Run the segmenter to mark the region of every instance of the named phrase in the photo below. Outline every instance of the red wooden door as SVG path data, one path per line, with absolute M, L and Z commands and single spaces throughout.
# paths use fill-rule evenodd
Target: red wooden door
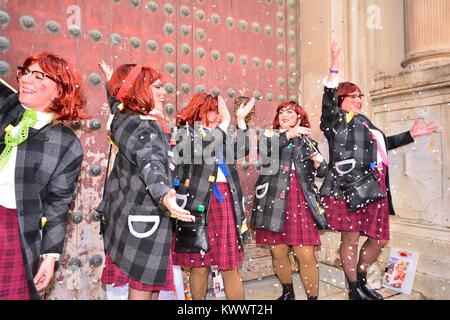
M 151 65 L 162 72 L 168 97 L 164 109 L 173 119 L 175 112 L 186 105 L 193 93 L 203 90 L 224 96 L 232 113 L 233 99 L 242 94 L 258 96 L 254 126 L 265 127 L 270 125 L 277 104 L 287 99 L 296 99 L 298 83 L 297 5 L 295 1 L 277 0 L 178 0 L 156 1 L 124 0 L 76 1 L 32 0 L 12 1 L 0 0 L 0 76 L 16 87 L 15 68 L 31 53 L 44 50 L 58 53 L 73 63 L 83 76 L 89 111 L 93 118 L 73 127 L 84 145 L 84 162 L 75 197 L 69 213 L 70 217 L 66 244 L 61 267 L 48 297 L 60 299 L 93 299 L 104 298 L 99 279 L 101 274 L 103 254 L 102 238 L 99 234 L 99 224 L 93 212 L 101 197 L 105 175 L 108 146 L 105 129 L 108 112 L 103 78 L 97 64 L 101 58 L 114 67 L 127 61 Z M 245 195 L 251 200 L 256 173 L 252 166 L 240 171 Z

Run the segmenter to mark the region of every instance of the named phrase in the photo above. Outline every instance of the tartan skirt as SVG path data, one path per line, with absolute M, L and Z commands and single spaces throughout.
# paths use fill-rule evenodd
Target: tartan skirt
M 256 230 L 256 243 L 274 245 L 283 244 L 295 246 L 317 246 L 321 245 L 320 236 L 313 217 L 308 205 L 305 200 L 303 192 L 299 183 L 296 171 L 292 170 L 290 176 L 291 176 L 289 190 L 286 197 L 286 206 L 283 232 L 274 232 L 266 230 Z
M 181 253 L 173 252 L 173 264 L 186 267 L 202 268 L 217 265 L 220 270 L 232 270 L 242 264 L 243 260 L 243 250 L 238 241 L 236 229 L 236 224 L 232 197 L 228 183 L 223 183 L 219 182 L 217 185 L 224 198 L 221 204 L 213 194 L 211 196 L 209 209 L 207 213 L 208 226 L 209 249 L 203 256 L 199 253 Z
M 345 199 L 336 199 L 330 196 L 323 196 L 323 202 L 325 209 L 328 223 L 331 230 L 350 232 L 359 232 L 363 236 L 378 240 L 390 240 L 389 225 L 389 217 L 390 213 L 388 200 L 387 196 L 379 201 L 370 204 L 364 207 L 359 209 L 355 212 L 349 212 L 346 203 Z M 383 164 L 383 170 L 375 170 L 375 174 L 381 190 L 386 193 L 386 168 Z
M 18 218 L 16 209 L 10 209 L 0 206 L 0 300 L 30 300 L 29 291 L 25 267 L 21 249 L 20 234 Z
M 101 280 L 102 284 L 112 284 L 114 288 L 128 284 L 131 288 L 142 291 L 175 291 L 173 271 L 171 257 L 169 257 L 169 263 L 166 281 L 164 285 L 151 285 L 145 284 L 139 281 L 131 279 L 125 274 L 120 269 L 117 265 L 113 263 L 109 255 L 105 251 L 105 265 L 102 273 Z

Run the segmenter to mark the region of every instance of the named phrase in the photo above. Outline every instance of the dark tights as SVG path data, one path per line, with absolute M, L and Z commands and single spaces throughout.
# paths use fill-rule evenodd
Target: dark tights
M 341 236 L 340 257 L 344 272 L 349 282 L 357 282 L 357 272 L 367 272 L 368 267 L 375 262 L 377 258 L 388 241 L 389 240 L 378 240 L 370 238 L 367 239 L 362 246 L 358 256 L 358 244 L 360 236 L 360 232 L 341 232 Z

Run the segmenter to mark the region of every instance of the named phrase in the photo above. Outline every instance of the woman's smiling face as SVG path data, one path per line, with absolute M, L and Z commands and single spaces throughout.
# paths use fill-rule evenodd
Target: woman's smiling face
M 19 77 L 19 100 L 23 105 L 36 111 L 44 111 L 49 106 L 50 106 L 53 100 L 58 97 L 58 84 L 47 76 L 38 76 L 32 72 L 36 71 L 46 75 L 46 74 L 40 67 L 38 63 L 33 63 L 28 68 L 29 72 Z
M 351 93 L 347 95 L 346 95 L 342 101 L 341 108 L 348 112 L 351 112 L 356 115 L 360 113 L 361 112 L 363 95 L 359 91 L 355 91 Z
M 279 110 L 278 117 L 279 124 L 281 129 L 288 129 L 293 127 L 297 124 L 298 120 L 298 114 L 292 108 L 288 107 Z

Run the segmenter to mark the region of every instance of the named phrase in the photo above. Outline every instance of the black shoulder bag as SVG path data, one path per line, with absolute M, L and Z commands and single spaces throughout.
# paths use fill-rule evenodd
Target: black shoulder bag
M 178 220 L 176 224 L 175 239 L 175 252 L 180 253 L 207 252 L 209 249 L 207 223 L 207 218 L 205 213 L 195 213 L 191 212 L 191 215 L 195 215 L 195 222 L 186 222 Z
M 186 222 L 179 220 L 176 221 L 175 240 L 174 250 L 178 253 L 183 253 L 206 252 L 209 250 L 208 225 L 207 213 L 198 211 L 196 212 L 191 211 L 191 215 L 195 216 L 195 222 Z M 178 189 L 182 191 L 181 194 L 177 194 L 177 200 L 181 200 L 182 203 L 177 202 L 181 208 L 185 208 L 188 202 L 188 198 L 186 194 L 189 192 L 189 186 L 185 186 L 185 187 Z M 193 173 L 193 165 L 188 165 L 189 169 L 186 175 L 183 173 L 182 181 L 191 180 Z M 186 129 L 189 130 L 188 126 Z

